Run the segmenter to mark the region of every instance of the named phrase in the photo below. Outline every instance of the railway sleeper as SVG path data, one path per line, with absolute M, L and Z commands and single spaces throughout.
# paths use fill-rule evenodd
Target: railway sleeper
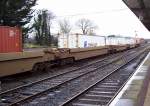
M 88 101 L 91 102 L 89 101 L 94 102 L 104 102 L 105 103 L 109 101 L 109 100 L 102 99 L 94 98 L 92 99 L 82 98 L 78 100 L 84 101 Z
M 73 106 L 91 106 L 89 105 L 93 106 L 98 105 L 96 106 L 103 105 L 104 105 L 108 102 L 104 100 L 105 101 L 101 100 L 96 100 L 92 99 L 94 100 L 88 100 L 84 99 L 82 100 L 82 99 L 78 101 L 80 102 L 74 103 L 73 102 Z
M 108 97 L 94 96 L 85 96 L 87 95 L 84 96 L 81 98 L 92 99 L 105 100 L 110 100 L 110 98 Z
M 102 94 L 111 95 L 115 94 L 115 92 L 106 92 L 94 91 L 90 91 L 89 95 L 90 94 L 97 94 L 104 95 Z

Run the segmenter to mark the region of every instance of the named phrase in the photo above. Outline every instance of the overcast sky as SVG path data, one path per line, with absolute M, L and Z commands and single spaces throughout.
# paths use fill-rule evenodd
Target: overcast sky
M 137 32 L 139 37 L 141 37 L 150 38 L 150 34 L 148 31 L 138 19 L 128 8 L 121 0 L 38 0 L 38 4 L 36 7 L 36 9 L 47 9 L 53 12 L 57 17 L 53 25 L 53 31 L 58 33 L 57 22 L 58 21 L 64 18 L 69 20 L 72 25 L 74 25 L 76 21 L 81 18 L 86 18 L 92 20 L 98 27 L 98 29 L 96 31 L 97 34 L 102 35 L 118 34 L 126 36 L 130 36 L 134 37 L 135 35 L 135 31 Z M 74 26 L 73 29 L 77 29 L 76 30 L 78 29 Z

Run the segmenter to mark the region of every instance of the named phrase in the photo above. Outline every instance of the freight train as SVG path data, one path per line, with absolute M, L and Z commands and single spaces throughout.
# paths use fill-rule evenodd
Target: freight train
M 136 44 L 132 45 L 113 45 L 96 47 L 86 48 L 73 48 L 75 49 L 64 48 L 58 49 L 60 48 L 53 48 L 46 49 L 43 51 L 32 51 L 9 53 L 0 53 L 0 77 L 2 77 L 19 73 L 27 72 L 28 71 L 32 71 L 43 70 L 47 68 L 49 68 L 54 65 L 61 65 L 71 63 L 75 61 L 91 57 L 107 54 L 111 53 L 118 52 L 133 48 L 137 46 Z
M 42 51 L 22 51 L 21 49 L 18 50 L 21 50 L 19 53 L 17 49 L 17 51 L 6 53 L 0 53 L 0 77 L 3 77 L 16 74 L 25 72 L 30 71 L 34 71 L 43 70 L 49 68 L 50 68 L 54 65 L 62 65 L 74 62 L 75 61 L 83 59 L 92 57 L 97 56 L 108 54 L 116 52 L 124 51 L 125 50 L 134 48 L 140 45 L 137 42 L 135 43 L 133 45 L 133 43 L 114 45 L 108 45 L 95 47 L 79 48 L 49 48 L 45 49 Z M 12 37 L 16 36 L 12 29 L 10 28 L 8 35 L 9 34 L 14 36 L 7 36 L 10 37 L 13 41 Z M 17 46 L 20 48 L 20 45 L 19 47 L 18 44 L 14 46 L 16 47 Z M 16 40 L 19 42 L 21 41 Z M 16 50 L 16 48 L 14 49 Z M 4 52 L 4 48 L 3 51 Z

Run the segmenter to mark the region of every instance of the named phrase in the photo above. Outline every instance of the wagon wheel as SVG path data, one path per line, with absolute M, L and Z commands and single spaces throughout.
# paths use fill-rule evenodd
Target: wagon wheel
M 31 72 L 42 71 L 45 69 L 45 64 L 43 63 L 36 63 L 35 65 L 34 63 L 33 70 L 32 68 Z

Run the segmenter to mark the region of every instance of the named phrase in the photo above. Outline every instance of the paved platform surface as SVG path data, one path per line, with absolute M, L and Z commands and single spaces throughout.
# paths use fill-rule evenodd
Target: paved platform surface
M 122 89 L 121 91 L 112 102 L 110 105 L 111 106 L 150 106 L 150 53 L 149 53 L 141 64 L 133 75 L 130 79 Z

